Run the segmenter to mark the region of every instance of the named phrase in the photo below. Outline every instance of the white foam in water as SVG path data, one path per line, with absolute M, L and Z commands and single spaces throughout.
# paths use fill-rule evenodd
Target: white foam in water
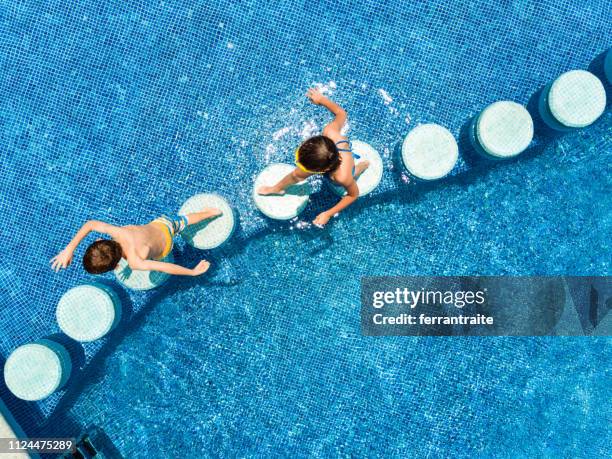
M 383 100 L 383 103 L 387 106 L 391 114 L 398 115 L 399 111 L 394 107 L 390 105 L 393 103 L 393 99 L 386 90 L 385 90 L 381 88 L 377 90 L 379 94 Z
M 392 103 L 393 102 L 393 98 L 383 89 L 381 88 L 377 90 L 379 94 L 382 98 L 385 105 L 388 105 Z
M 325 95 L 329 95 L 333 94 L 333 90 L 335 90 L 337 86 L 335 82 L 334 81 L 330 81 L 326 84 L 317 82 L 318 83 L 314 83 L 314 87 L 320 92 Z
M 604 112 L 606 104 L 606 94 L 602 83 L 596 76 L 587 71 L 581 70 L 573 70 L 563 74 L 554 81 L 549 90 L 548 101 L 550 111 L 554 118 L 565 126 L 573 128 L 585 127 L 593 123 Z
M 347 119 L 343 125 L 340 132 L 342 136 L 347 136 L 351 129 L 350 123 L 348 119 Z
M 425 180 L 432 180 L 439 179 L 447 175 L 454 167 L 458 159 L 458 145 L 452 134 L 445 128 L 436 124 L 425 124 L 417 127 L 408 133 L 404 140 L 402 148 L 402 160 L 407 170 L 416 177 Z
M 266 161 L 269 161 L 271 156 L 276 153 L 277 149 L 275 145 L 271 144 L 268 144 L 266 147 L 266 153 L 265 157 Z
M 303 123 L 302 129 L 299 133 L 299 134 L 304 140 L 314 136 L 319 130 L 317 125 L 314 121 L 310 120 Z
M 203 221 L 195 225 L 191 225 L 181 232 L 181 237 L 188 243 L 194 247 L 200 249 L 212 249 L 220 246 L 230 238 L 235 228 L 235 217 L 232 209 L 227 200 L 217 194 L 199 194 L 190 198 L 183 204 L 178 213 L 180 215 L 185 215 L 191 213 L 198 212 L 205 208 L 217 208 L 222 211 L 222 215 L 208 220 Z
M 9 355 L 4 367 L 4 376 L 7 387 L 17 397 L 23 400 L 34 401 L 46 398 L 62 386 L 67 380 L 70 374 L 71 366 L 69 355 L 63 346 L 45 339 L 41 339 L 37 342 L 24 345 L 17 348 Z
M 282 128 L 273 133 L 272 138 L 273 136 L 273 140 L 277 141 L 291 131 L 291 127 L 285 127 L 283 128 Z
M 261 186 L 272 186 L 294 170 L 295 167 L 289 164 L 274 163 L 268 166 L 258 175 L 255 181 L 253 191 L 253 199 L 257 207 L 262 213 L 270 218 L 280 220 L 288 220 L 293 218 L 300 214 L 307 205 L 311 191 L 310 185 L 305 180 L 286 189 L 284 195 L 270 195 L 266 196 L 258 194 L 257 191 Z
M 114 273 L 118 281 L 128 288 L 135 290 L 149 290 L 158 287 L 168 280 L 170 276 L 169 274 L 156 271 L 150 271 L 132 270 L 128 265 L 127 261 L 122 258 L 114 271 Z M 172 252 L 168 256 L 160 261 L 172 263 L 174 259 L 173 260 Z
M 476 135 L 480 145 L 489 155 L 499 158 L 507 158 L 518 155 L 526 149 L 533 139 L 534 130 L 532 118 L 527 110 L 520 104 L 510 101 L 501 101 L 489 105 L 479 116 L 476 123 Z
M 109 292 L 109 287 L 104 288 L 94 285 L 80 285 L 69 290 L 61 297 L 56 310 L 56 319 L 61 330 L 68 336 L 77 341 L 88 342 L 99 339 L 106 335 L 119 322 L 121 315 L 121 310 L 118 297 Z
M 375 189 L 381 181 L 383 173 L 383 162 L 379 153 L 371 146 L 364 142 L 356 140 L 351 142 L 353 153 L 359 155 L 361 159 L 355 159 L 355 165 L 364 160 L 369 161 L 369 166 L 360 176 L 357 180 L 357 184 L 359 189 L 359 196 L 365 196 Z M 346 193 L 346 189 L 329 181 L 329 183 L 336 194 L 343 197 Z

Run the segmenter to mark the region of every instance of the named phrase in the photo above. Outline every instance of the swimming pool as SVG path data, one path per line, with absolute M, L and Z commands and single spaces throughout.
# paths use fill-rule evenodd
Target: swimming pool
M 85 370 L 68 389 L 38 404 L 24 404 L 3 395 L 28 432 L 74 431 L 93 421 L 103 427 L 127 457 L 170 457 L 181 448 L 215 455 L 280 455 L 290 447 L 297 455 L 404 454 L 422 447 L 422 455 L 512 455 L 521 444 L 542 455 L 601 456 L 611 443 L 603 422 L 610 408 L 605 396 L 609 339 L 373 339 L 359 336 L 358 285 L 360 276 L 380 274 L 610 274 L 610 111 L 591 128 L 557 137 L 540 129 L 530 152 L 515 162 L 493 165 L 472 159 L 462 135 L 467 121 L 489 103 L 505 98 L 526 104 L 540 87 L 567 69 L 588 67 L 610 44 L 610 6 L 605 2 L 516 2 L 499 4 L 455 2 L 381 6 L 375 2 L 283 2 L 270 6 L 260 2 L 80 3 L 27 2 L 2 4 L 2 170 L 0 210 L 5 253 L 19 256 L 0 264 L 1 348 L 4 359 L 15 346 L 57 331 L 52 314 L 62 292 L 87 278 L 77 267 L 53 276 L 46 263 L 86 218 L 109 219 L 118 223 L 141 222 L 177 208 L 192 194 L 212 190 L 227 196 L 240 214 L 240 228 L 229 246 L 208 254 L 217 267 L 206 280 L 177 279 L 153 293 L 123 293 L 133 317 L 110 339 L 84 345 L 79 359 Z M 309 85 L 321 83 L 350 112 L 350 137 L 368 142 L 382 153 L 387 167 L 379 190 L 322 231 L 299 222 L 276 224 L 262 218 L 249 198 L 255 174 L 272 161 L 288 161 L 296 143 L 323 125 L 326 114 L 308 105 L 302 94 Z M 405 132 L 423 121 L 444 124 L 460 139 L 461 159 L 450 180 L 429 186 L 407 183 L 391 159 Z M 298 221 L 307 223 L 332 196 L 324 189 Z M 175 253 L 180 261 L 192 265 L 201 254 L 181 245 Z

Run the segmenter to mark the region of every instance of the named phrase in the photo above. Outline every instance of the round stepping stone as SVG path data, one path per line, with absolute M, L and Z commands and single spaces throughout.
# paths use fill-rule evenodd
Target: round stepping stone
M 101 338 L 113 329 L 120 320 L 121 316 L 121 308 L 120 301 L 116 293 L 109 287 L 98 284 L 88 284 L 75 287 L 69 290 L 61 297 L 56 310 L 56 317 L 59 327 L 66 335 L 79 342 L 90 342 Z
M 423 180 L 434 180 L 442 178 L 448 174 L 454 167 L 458 159 L 458 146 L 456 141 L 452 134 L 445 128 L 436 124 L 423 124 L 410 131 L 405 138 L 402 147 L 402 161 L 407 170 L 414 176 Z
M 223 211 L 221 215 L 212 219 L 208 219 L 195 225 L 190 225 L 184 230 L 181 233 L 182 238 L 193 247 L 205 250 L 213 249 L 220 246 L 230 238 L 235 228 L 235 219 L 233 209 L 224 198 L 216 194 L 198 194 L 188 199 L 182 206 L 177 214 L 182 215 L 186 215 L 190 213 L 198 212 L 205 208 L 210 207 L 217 208 Z
M 307 204 L 311 193 L 311 188 L 307 181 L 303 181 L 287 188 L 284 195 L 261 195 L 256 191 L 262 186 L 271 186 L 293 171 L 295 167 L 289 164 L 275 163 L 266 167 L 256 178 L 253 190 L 253 199 L 258 209 L 265 215 L 270 218 L 278 220 L 288 220 L 297 216 L 303 211 Z
M 611 47 L 608 51 L 604 60 L 604 71 L 607 79 L 610 84 L 612 85 L 612 49 Z
M 533 121 L 528 111 L 520 104 L 510 101 L 501 101 L 492 104 L 485 108 L 475 120 L 473 124 L 473 133 L 472 140 L 476 149 L 496 159 L 503 159 L 515 156 L 523 152 L 529 145 L 533 138 L 534 130 Z
M 164 283 L 170 278 L 169 274 L 156 271 L 150 271 L 132 270 L 128 265 L 127 261 L 122 258 L 114 271 L 114 273 L 118 281 L 126 287 L 135 290 L 149 290 L 158 287 Z M 171 252 L 168 256 L 161 260 L 172 264 L 174 260 Z
M 68 352 L 63 346 L 51 340 L 41 339 L 34 343 L 27 344 L 19 347 L 12 352 L 5 363 L 4 376 L 7 387 L 17 397 L 23 400 L 35 401 L 44 399 L 63 386 L 69 378 L 72 366 Z
M 606 94 L 602 82 L 594 75 L 587 71 L 581 70 L 572 70 L 561 75 L 556 80 L 543 90 L 539 103 L 539 107 L 542 118 L 551 128 L 562 131 L 585 127 L 596 121 L 604 112 L 606 104 Z
M 379 153 L 371 146 L 363 141 L 355 141 L 351 142 L 353 152 L 361 157 L 355 160 L 355 165 L 364 160 L 368 160 L 370 164 L 366 170 L 361 174 L 357 180 L 357 184 L 359 189 L 359 196 L 365 196 L 375 189 L 381 181 L 383 173 L 383 162 Z M 334 183 L 329 179 L 328 182 L 335 193 L 340 196 L 343 196 L 347 193 L 345 188 Z

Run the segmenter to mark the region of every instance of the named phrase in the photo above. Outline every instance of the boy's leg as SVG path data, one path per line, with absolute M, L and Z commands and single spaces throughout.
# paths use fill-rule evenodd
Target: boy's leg
M 204 208 L 202 211 L 188 214 L 186 216 L 186 225 L 191 225 L 196 224 L 204 220 L 208 219 L 213 218 L 222 214 L 221 210 L 216 208 Z
M 367 169 L 369 165 L 369 161 L 365 160 L 363 160 L 356 164 L 354 176 L 355 180 L 358 179 L 361 174 Z

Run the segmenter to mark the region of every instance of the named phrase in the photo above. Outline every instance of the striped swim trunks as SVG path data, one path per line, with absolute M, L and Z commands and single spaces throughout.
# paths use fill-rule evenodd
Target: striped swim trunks
M 151 222 L 164 228 L 166 235 L 166 245 L 164 250 L 159 259 L 165 258 L 171 251 L 173 247 L 173 240 L 174 236 L 180 234 L 186 227 L 188 223 L 187 218 L 184 216 L 169 217 L 165 215 L 162 215 Z

